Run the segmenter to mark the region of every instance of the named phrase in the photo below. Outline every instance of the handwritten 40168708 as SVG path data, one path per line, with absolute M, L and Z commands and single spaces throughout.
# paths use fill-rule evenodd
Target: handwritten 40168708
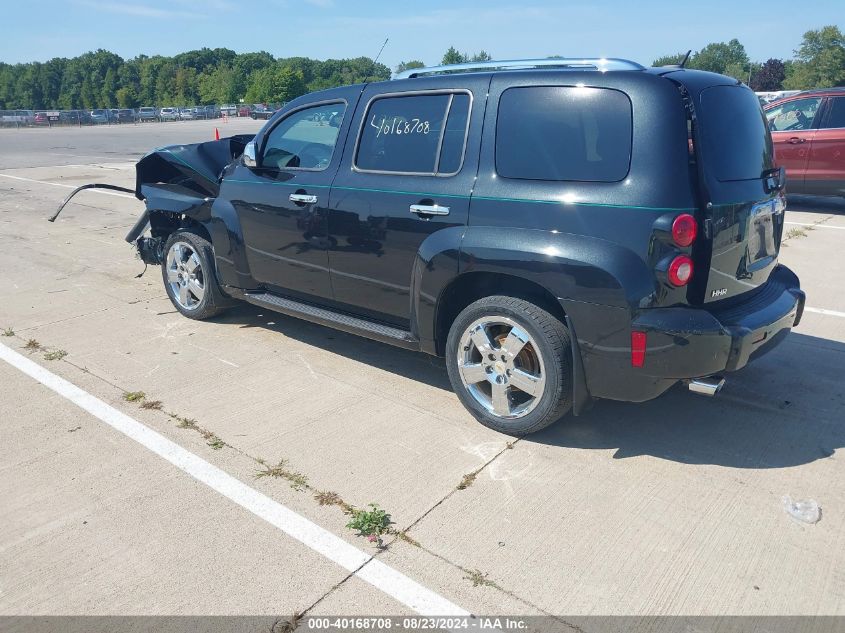
M 431 130 L 431 125 L 429 121 L 417 118 L 393 117 L 391 120 L 383 116 L 378 123 L 374 114 L 369 124 L 378 130 L 376 138 L 378 138 L 382 135 L 422 134 L 427 135 Z

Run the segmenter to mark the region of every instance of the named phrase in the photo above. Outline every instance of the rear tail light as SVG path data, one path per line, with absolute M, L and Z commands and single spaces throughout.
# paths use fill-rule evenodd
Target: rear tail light
M 693 272 L 693 261 L 688 255 L 679 255 L 673 259 L 669 265 L 667 272 L 667 276 L 670 283 L 674 286 L 679 287 L 687 285 L 692 278 Z
M 645 358 L 646 350 L 647 336 L 646 332 L 638 331 L 631 331 L 631 363 L 632 367 L 643 367 Z
M 672 238 L 676 245 L 683 247 L 687 247 L 694 243 L 697 236 L 698 228 L 697 222 L 693 216 L 689 214 L 683 214 L 676 217 L 673 222 L 671 230 Z

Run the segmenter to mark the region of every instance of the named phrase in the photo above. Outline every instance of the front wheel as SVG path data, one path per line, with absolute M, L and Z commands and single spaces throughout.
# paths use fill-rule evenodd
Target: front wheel
M 185 316 L 198 320 L 206 319 L 217 315 L 225 309 L 227 301 L 219 287 L 215 275 L 212 246 L 204 237 L 188 229 L 180 229 L 170 236 L 164 248 L 164 260 L 162 264 L 162 276 L 168 296 L 176 309 Z
M 505 296 L 490 296 L 472 303 L 460 313 L 453 323 L 447 339 L 446 362 L 451 383 L 462 404 L 485 426 L 510 435 L 522 435 L 535 432 L 552 424 L 568 412 L 572 405 L 572 374 L 571 343 L 568 330 L 561 320 L 538 306 L 522 299 Z

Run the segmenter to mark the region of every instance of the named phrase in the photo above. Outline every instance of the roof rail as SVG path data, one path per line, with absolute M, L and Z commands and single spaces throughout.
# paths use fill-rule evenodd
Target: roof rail
M 396 74 L 395 79 L 413 78 L 422 76 L 458 72 L 509 70 L 520 69 L 530 69 L 546 67 L 592 69 L 603 72 L 613 70 L 645 70 L 644 66 L 629 60 L 613 58 L 545 58 L 543 59 L 525 59 L 521 60 L 483 61 L 409 69 Z

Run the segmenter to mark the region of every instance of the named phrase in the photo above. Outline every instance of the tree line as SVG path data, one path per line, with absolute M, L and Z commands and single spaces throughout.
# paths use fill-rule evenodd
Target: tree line
M 794 51 L 794 59 L 771 58 L 763 62 L 751 61 L 742 44 L 736 38 L 727 42 L 711 43 L 690 56 L 685 67 L 714 72 L 731 76 L 747 84 L 755 91 L 801 90 L 845 85 L 845 37 L 838 27 L 833 25 L 806 32 L 798 49 Z M 685 57 L 685 53 L 664 56 L 654 60 L 653 65 L 660 66 L 678 63 Z
M 241 98 L 250 103 L 283 103 L 308 92 L 341 85 L 389 79 L 390 68 L 369 58 L 315 60 L 306 57 L 276 58 L 266 52 L 238 54 L 227 48 L 203 48 L 171 57 L 142 55 L 126 60 L 111 52 L 102 49 L 72 58 L 55 58 L 48 61 L 14 64 L 0 63 L 0 109 L 91 109 L 95 108 L 237 103 Z
M 237 103 L 242 99 L 249 103 L 282 103 L 309 92 L 341 85 L 389 79 L 391 73 L 388 67 L 369 58 L 315 60 L 305 57 L 276 58 L 268 52 L 238 53 L 226 48 L 204 48 L 169 57 L 140 55 L 128 60 L 102 49 L 72 58 L 55 58 L 48 61 L 14 64 L 0 63 L 0 109 L 88 109 L 114 107 L 132 108 L 144 105 L 177 105 Z M 686 67 L 729 75 L 746 83 L 756 91 L 817 88 L 845 85 L 845 37 L 836 25 L 806 32 L 792 60 L 771 59 L 764 62 L 752 62 L 738 39 L 710 44 L 690 55 Z M 450 46 L 440 61 L 441 65 L 491 60 L 487 51 L 469 54 Z M 652 62 L 654 66 L 680 63 L 685 53 L 662 56 Z M 395 72 L 426 66 L 421 60 L 401 61 Z

